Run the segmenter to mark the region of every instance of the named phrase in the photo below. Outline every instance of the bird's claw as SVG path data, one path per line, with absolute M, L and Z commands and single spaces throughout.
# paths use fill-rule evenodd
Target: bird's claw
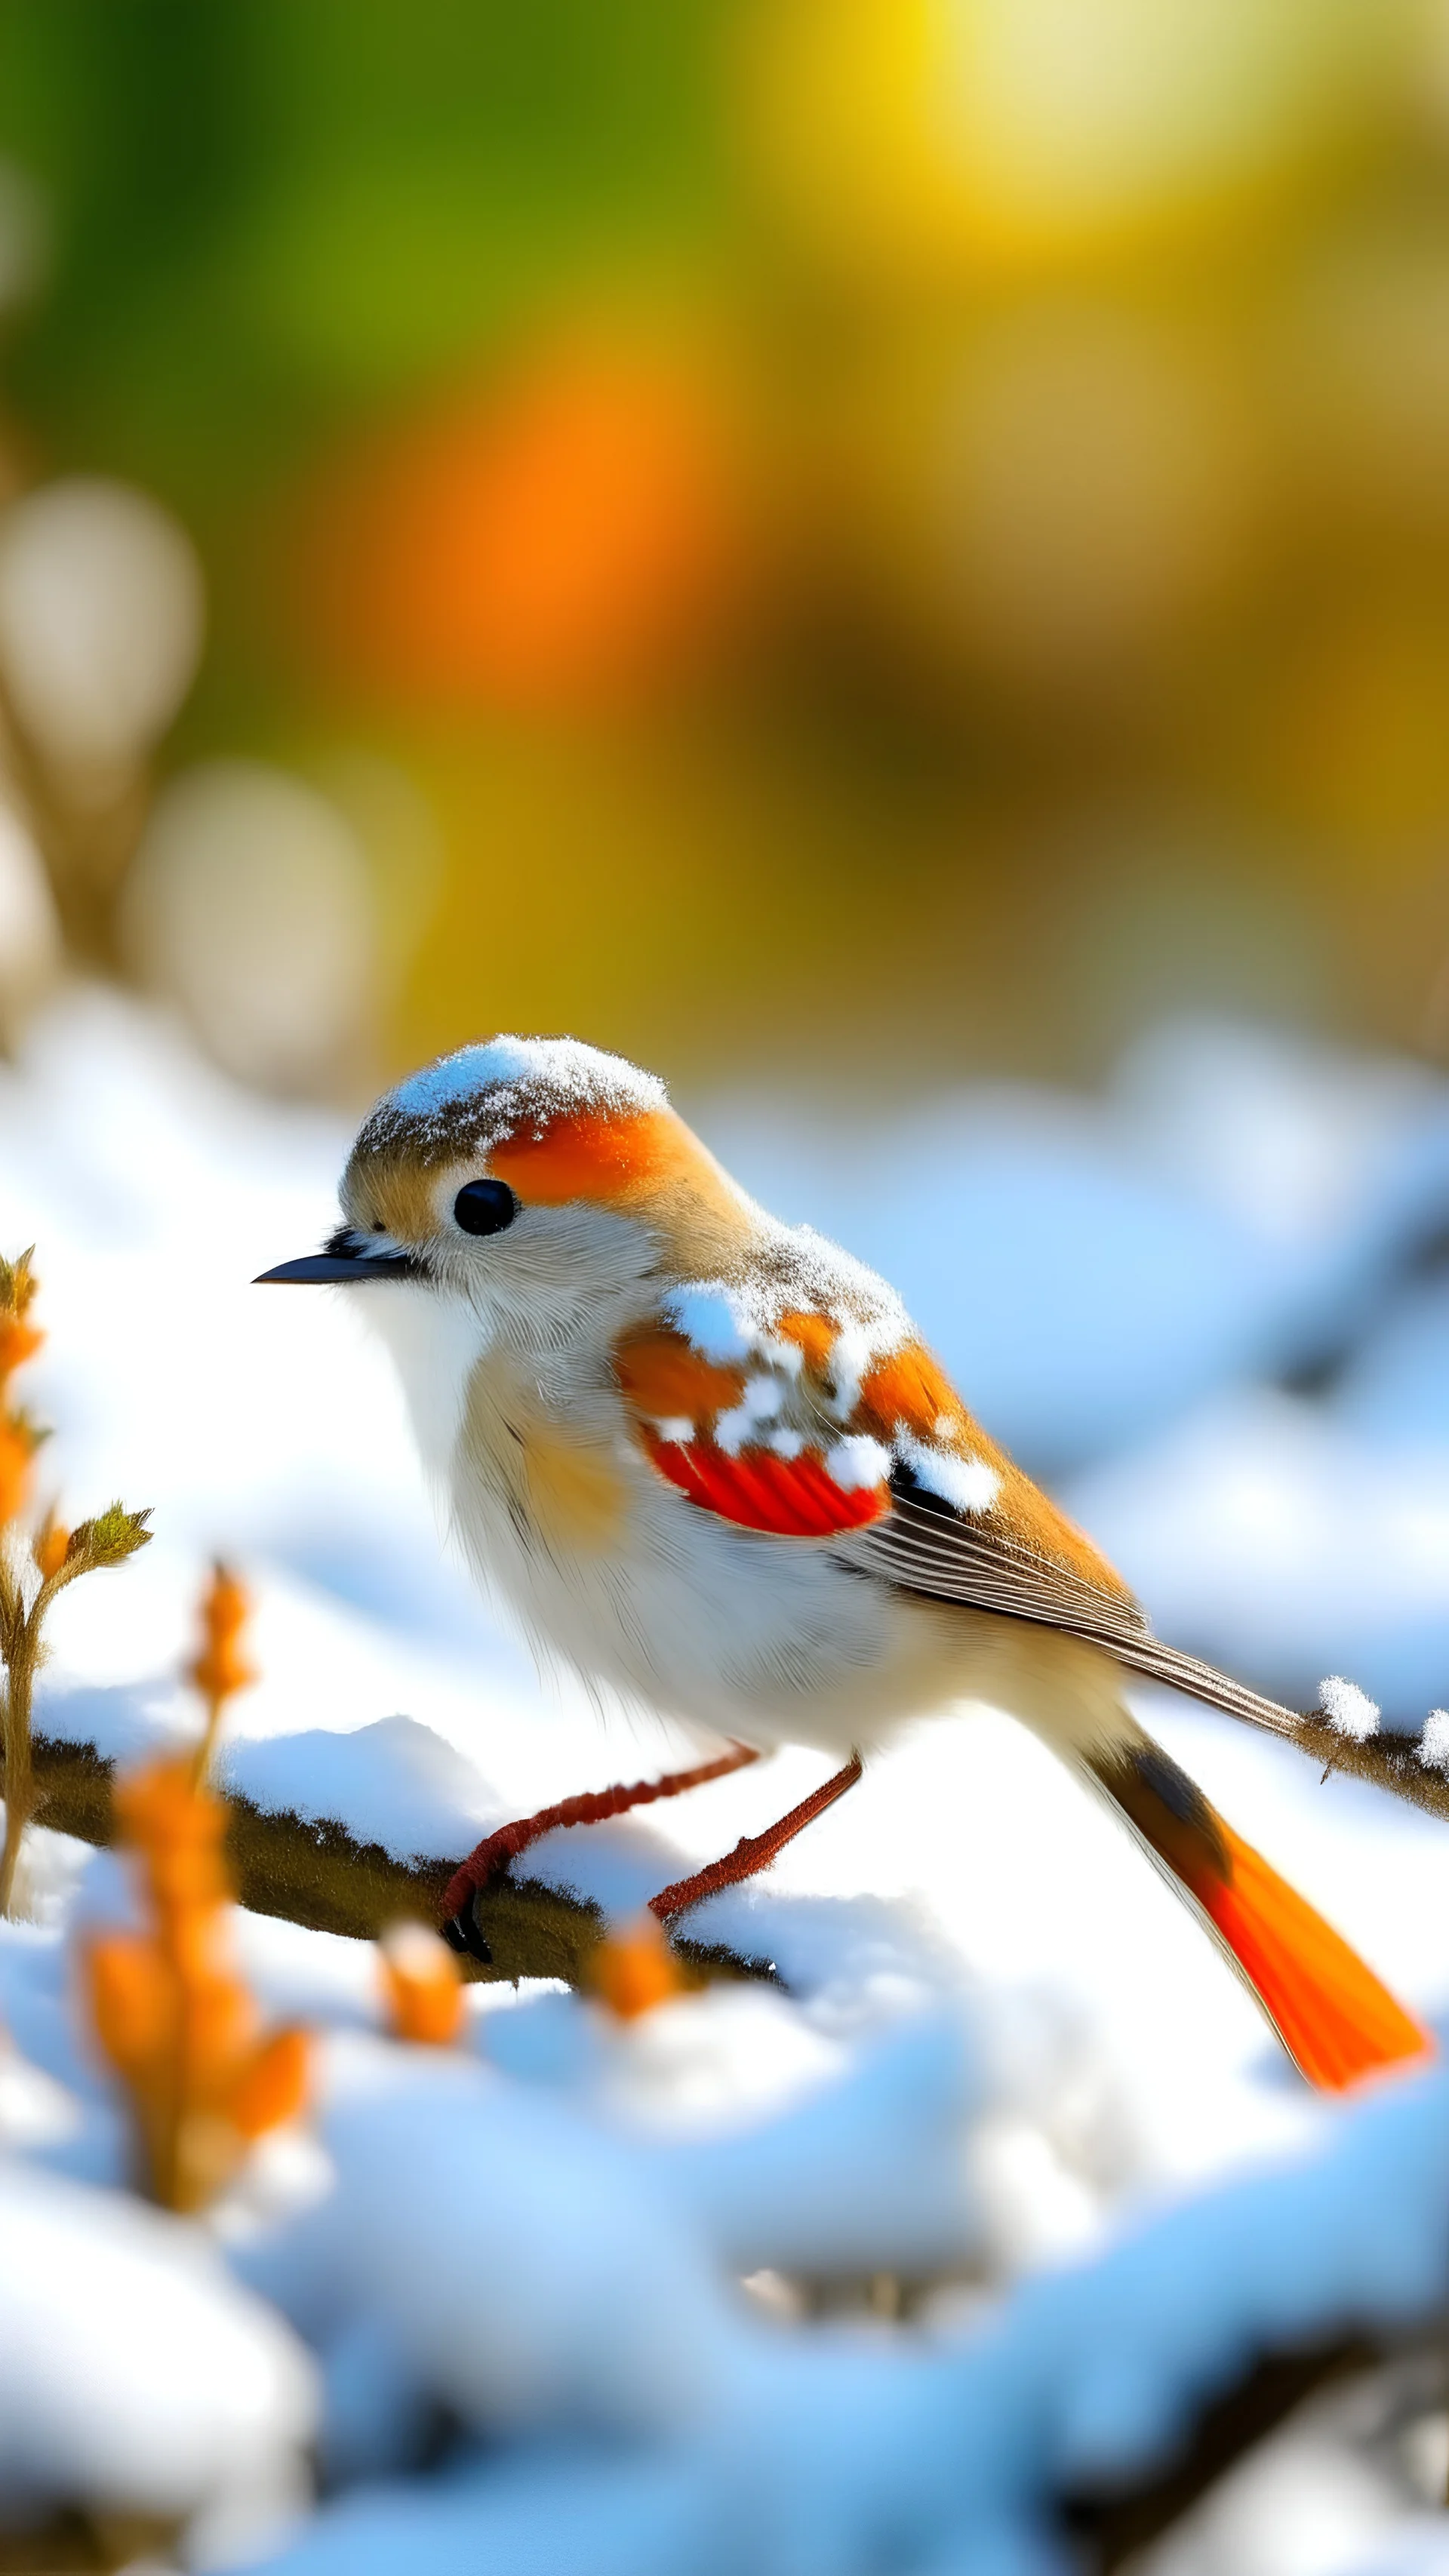
M 491 1965 L 493 1954 L 476 1921 L 476 1897 L 470 1897 L 466 1905 L 441 1924 L 441 1937 L 455 1953 L 470 1956 L 484 1966 Z

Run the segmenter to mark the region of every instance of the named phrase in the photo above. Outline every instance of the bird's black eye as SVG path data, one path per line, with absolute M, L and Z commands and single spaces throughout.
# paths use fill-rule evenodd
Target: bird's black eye
M 518 1214 L 519 1202 L 507 1184 L 494 1179 L 482 1179 L 467 1183 L 458 1192 L 453 1204 L 454 1218 L 461 1229 L 470 1235 L 481 1236 L 491 1235 L 506 1228 Z

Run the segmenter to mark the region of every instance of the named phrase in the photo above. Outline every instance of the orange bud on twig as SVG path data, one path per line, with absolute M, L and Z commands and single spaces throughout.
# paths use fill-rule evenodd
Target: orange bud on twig
M 309 2061 L 308 2035 L 298 2027 L 281 2029 L 257 2050 L 232 2092 L 229 2114 L 239 2135 L 249 2142 L 299 2115 L 306 2096 Z
M 146 1931 L 93 1937 L 84 1959 L 91 2016 L 101 2047 L 130 2092 L 141 2165 L 153 2197 L 176 2210 L 197 2209 L 225 2185 L 254 2139 L 298 2113 L 306 2090 L 308 2043 L 297 2028 L 261 2036 L 254 1999 L 227 1957 L 229 1885 L 222 1847 L 227 1819 L 226 1804 L 195 1779 L 189 1761 L 155 1762 L 117 1784 L 114 1803 L 121 1838 L 134 1856 L 150 1918 Z
M 34 1563 L 43 1580 L 50 1581 L 65 1565 L 70 1543 L 70 1533 L 63 1525 L 48 1516 L 33 1544 L 32 1553 Z
M 25 1322 L 22 1316 L 12 1312 L 0 1312 L 0 1381 L 7 1380 L 14 1371 L 36 1354 L 43 1344 L 44 1334 L 40 1329 Z
M 638 2017 L 686 1991 L 686 1981 L 657 1920 L 647 1913 L 601 1942 L 592 1959 L 590 1982 L 594 1994 L 616 2018 L 627 2021 Z
M 457 2039 L 463 2019 L 464 2005 L 458 1968 L 453 1952 L 428 1926 L 408 1921 L 392 1927 L 379 1942 L 383 1994 L 394 2036 L 421 2045 L 449 2046 Z
M 251 1685 L 257 1676 L 241 1652 L 240 1642 L 250 1615 L 250 1598 L 244 1587 L 225 1565 L 217 1561 L 201 1606 L 202 1648 L 186 1675 L 206 1703 L 206 1724 L 194 1765 L 195 1777 L 201 1780 L 208 1768 L 225 1705 L 232 1696 Z
M 23 1416 L 0 1412 L 0 1525 L 7 1525 L 19 1517 L 27 1501 L 32 1462 L 38 1438 Z
M 130 1513 L 118 1502 L 69 1533 L 49 1514 L 30 1541 L 28 1567 L 14 1528 L 27 1507 L 35 1452 L 45 1436 L 10 1399 L 9 1378 L 40 1348 L 44 1335 L 28 1320 L 37 1284 L 28 1251 L 13 1261 L 0 1256 L 0 1655 L 5 1677 L 0 1729 L 4 1760 L 4 1834 L 0 1849 L 0 1915 L 8 1914 L 13 1904 L 22 1839 L 37 1806 L 30 1723 L 34 1679 L 42 1651 L 43 1620 L 56 1590 L 82 1575 L 120 1562 L 148 1542 L 147 1513 Z
M 42 1346 L 44 1334 L 26 1319 L 39 1284 L 30 1266 L 32 1254 L 29 1250 L 12 1261 L 0 1259 L 0 1386 Z

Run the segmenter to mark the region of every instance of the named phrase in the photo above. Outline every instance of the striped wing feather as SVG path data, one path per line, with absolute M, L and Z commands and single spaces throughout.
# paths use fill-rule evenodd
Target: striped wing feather
M 920 1495 L 899 1474 L 892 1479 L 894 1509 L 853 1544 L 852 1557 L 905 1590 L 1058 1627 L 1110 1651 L 1123 1665 L 1147 1678 L 1181 1690 L 1241 1720 L 1279 1734 L 1295 1731 L 1298 1714 L 1154 1637 L 1140 1604 L 1129 1594 L 1100 1585 L 1044 1549 L 1036 1549 Z

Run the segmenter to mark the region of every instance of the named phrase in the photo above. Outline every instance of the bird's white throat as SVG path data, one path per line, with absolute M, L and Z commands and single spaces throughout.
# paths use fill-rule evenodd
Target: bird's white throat
M 441 1287 L 410 1281 L 379 1281 L 348 1293 L 356 1297 L 371 1326 L 380 1333 L 396 1365 L 423 1466 L 443 1501 L 447 1496 L 471 1373 L 493 1338 L 489 1318 L 472 1300 Z

